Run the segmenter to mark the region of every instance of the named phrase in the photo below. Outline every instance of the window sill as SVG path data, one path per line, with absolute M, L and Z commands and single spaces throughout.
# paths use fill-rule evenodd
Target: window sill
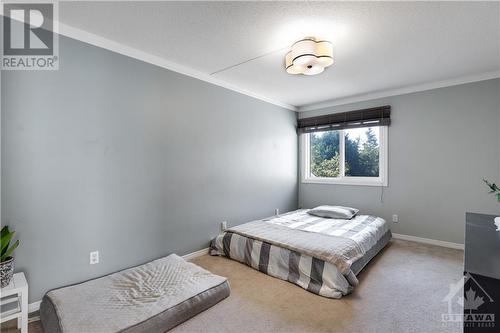
M 302 179 L 302 183 L 309 184 L 313 184 L 336 185 L 340 185 L 363 186 L 375 186 L 379 187 L 381 186 L 388 187 L 387 182 L 379 179 L 375 180 L 359 179 L 337 179 L 317 178 L 319 179 L 313 178 L 309 178 L 305 179 Z

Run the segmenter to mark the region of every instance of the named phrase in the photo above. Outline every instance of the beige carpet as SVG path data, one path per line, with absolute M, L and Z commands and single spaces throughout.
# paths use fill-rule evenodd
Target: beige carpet
M 224 258 L 204 256 L 193 261 L 217 274 L 229 277 L 232 293 L 229 298 L 191 320 L 177 327 L 173 332 L 385 332 L 462 332 L 459 327 L 442 327 L 441 314 L 447 312 L 447 304 L 441 301 L 449 289 L 449 284 L 461 278 L 463 273 L 463 251 L 455 250 L 403 241 L 393 241 L 359 275 L 360 284 L 351 295 L 338 300 L 324 298 L 308 292 L 290 283 L 270 277 L 237 262 Z
M 175 328 L 172 332 L 361 332 L 461 332 L 460 327 L 444 327 L 441 321 L 441 314 L 447 312 L 447 304 L 442 301 L 449 288 L 449 284 L 457 281 L 462 275 L 463 251 L 455 250 L 403 241 L 393 241 L 359 275 L 360 284 L 352 294 L 340 300 L 327 299 L 310 293 L 292 284 L 268 276 L 237 262 L 224 258 L 205 255 L 192 261 L 218 274 L 228 277 L 232 288 L 231 296 L 212 308 Z M 32 323 L 29 332 L 40 332 L 39 323 Z

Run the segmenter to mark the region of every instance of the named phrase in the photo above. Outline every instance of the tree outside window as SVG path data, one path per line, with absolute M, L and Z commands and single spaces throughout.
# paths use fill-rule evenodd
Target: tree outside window
M 318 177 L 335 178 L 343 176 L 348 177 L 379 177 L 380 155 L 380 127 L 370 127 L 366 128 L 360 128 L 310 133 L 310 172 L 313 177 Z M 341 176 L 341 171 L 340 164 L 342 160 L 340 151 L 344 151 L 344 174 Z M 343 143 L 343 149 L 340 148 Z

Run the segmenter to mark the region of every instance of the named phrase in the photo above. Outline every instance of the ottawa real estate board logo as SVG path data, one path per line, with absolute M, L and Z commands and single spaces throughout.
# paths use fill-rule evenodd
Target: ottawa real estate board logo
M 2 35 L 2 49 L 1 70 L 57 70 L 59 62 L 58 49 L 58 26 L 57 22 L 58 6 L 57 0 L 53 2 L 47 1 L 39 2 L 35 1 L 29 2 L 12 1 L 6 2 L 2 2 Z
M 478 329 L 496 329 L 495 314 L 491 312 L 492 304 L 496 302 L 490 295 L 468 271 L 462 279 L 450 285 L 449 292 L 442 301 L 448 303 L 448 312 L 442 314 L 442 318 L 443 326 L 450 327 L 450 326 Z

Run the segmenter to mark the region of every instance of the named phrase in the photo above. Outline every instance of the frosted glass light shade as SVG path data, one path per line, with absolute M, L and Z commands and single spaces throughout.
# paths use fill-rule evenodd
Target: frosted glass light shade
M 285 63 L 286 71 L 290 74 L 295 74 L 314 75 L 323 72 L 325 68 L 332 65 L 334 61 L 333 58 L 333 45 L 327 41 L 319 41 L 312 37 L 308 37 L 293 44 L 290 51 L 285 55 Z

